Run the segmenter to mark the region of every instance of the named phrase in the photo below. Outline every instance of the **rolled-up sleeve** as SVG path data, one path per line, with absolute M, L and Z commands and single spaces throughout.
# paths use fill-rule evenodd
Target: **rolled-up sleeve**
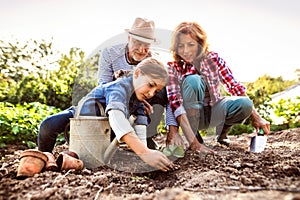
M 126 115 L 128 115 L 128 113 L 127 108 L 125 104 L 120 102 L 110 102 L 106 107 L 105 112 L 107 115 L 109 111 L 113 109 L 114 110 L 118 110 L 122 112 Z
M 134 129 L 130 124 L 129 120 L 125 117 L 124 113 L 118 110 L 110 110 L 108 111 L 109 121 L 110 125 L 115 134 L 118 141 L 121 142 L 121 138 L 125 135 L 131 132 L 134 132 Z
M 174 113 L 176 109 L 181 106 L 182 102 L 183 102 L 181 94 L 180 84 L 178 80 L 178 75 L 175 69 L 174 70 L 174 66 L 169 63 L 168 70 L 169 75 L 169 79 L 168 83 L 166 87 L 168 100 L 170 104 L 170 108 Z
M 178 126 L 178 124 L 176 118 L 181 115 L 184 114 L 186 114 L 186 112 L 183 106 L 178 107 L 175 111 L 176 112 L 172 112 L 172 110 L 170 106 L 170 105 L 169 103 L 166 107 L 166 125 L 169 126 Z
M 218 56 L 217 59 L 219 75 L 221 78 L 221 80 L 227 91 L 233 96 L 240 96 L 240 95 L 245 93 L 246 91 L 246 87 L 241 83 L 235 79 L 230 68 L 229 68 L 224 60 Z

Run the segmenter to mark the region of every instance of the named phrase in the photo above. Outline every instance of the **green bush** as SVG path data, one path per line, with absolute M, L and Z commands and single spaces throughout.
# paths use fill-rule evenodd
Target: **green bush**
M 62 54 L 52 49 L 52 42 L 31 40 L 21 44 L 19 41 L 7 42 L 0 40 L 0 99 L 1 103 L 0 126 L 0 147 L 6 144 L 14 144 L 21 143 L 31 147 L 36 146 L 37 135 L 39 125 L 44 118 L 70 106 L 70 105 L 75 104 L 93 88 L 97 85 L 97 75 L 99 54 L 95 54 L 84 61 L 84 52 L 77 48 L 71 48 L 68 53 Z M 64 139 L 59 136 L 58 141 Z
M 84 61 L 84 52 L 77 48 L 71 48 L 67 54 L 62 54 L 52 49 L 52 42 L 39 41 L 33 40 L 28 41 L 23 44 L 17 41 L 11 42 L 5 42 L 0 40 L 0 65 L 1 69 L 0 74 L 0 101 L 9 102 L 15 104 L 21 104 L 25 102 L 38 102 L 63 109 L 69 107 L 72 103 L 72 99 L 73 87 L 75 79 L 78 76 L 80 68 Z
M 44 118 L 55 113 L 59 112 L 60 110 L 54 107 L 45 105 L 37 102 L 20 104 L 14 105 L 10 103 L 6 102 L 0 102 L 0 147 L 3 147 L 7 144 L 24 144 L 31 148 L 35 147 L 37 139 L 39 125 Z
M 251 132 L 255 131 L 253 126 L 249 124 L 235 124 L 237 125 L 233 125 L 229 132 L 229 135 L 239 135 L 243 133 L 253 133 Z
M 300 96 L 297 97 L 293 99 L 287 98 L 289 99 L 281 99 L 274 105 L 275 111 L 274 111 L 277 116 L 281 116 L 285 119 L 284 123 L 288 126 L 286 127 L 289 128 L 298 122 L 300 114 Z

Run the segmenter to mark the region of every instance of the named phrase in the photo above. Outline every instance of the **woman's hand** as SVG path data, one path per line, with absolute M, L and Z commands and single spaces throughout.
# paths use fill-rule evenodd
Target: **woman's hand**
M 268 135 L 270 132 L 270 122 L 269 122 L 266 120 L 262 118 L 259 119 L 261 120 L 252 120 L 252 124 L 258 133 L 259 131 L 259 129 L 262 128 L 265 134 Z
M 269 122 L 263 118 L 258 114 L 256 110 L 253 110 L 251 118 L 252 120 L 252 124 L 255 129 L 256 129 L 256 132 L 259 132 L 259 129 L 262 128 L 265 134 L 268 135 L 270 132 L 270 122 Z
M 199 143 L 196 137 L 195 138 L 191 144 L 190 146 L 191 150 L 201 153 L 208 154 L 216 154 L 214 153 L 216 152 L 202 144 Z

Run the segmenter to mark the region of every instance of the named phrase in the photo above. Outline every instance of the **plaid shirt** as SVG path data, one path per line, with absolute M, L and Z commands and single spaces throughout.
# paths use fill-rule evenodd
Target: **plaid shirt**
M 222 83 L 228 93 L 229 92 L 232 96 L 240 96 L 246 92 L 246 88 L 239 82 L 235 80 L 233 76 L 231 71 L 224 60 L 218 56 L 218 54 L 214 52 L 210 52 L 207 57 L 201 61 L 199 71 L 192 65 L 187 64 L 183 63 L 184 64 L 173 62 L 168 62 L 169 80 L 167 87 L 167 94 L 171 109 L 174 112 L 183 105 L 180 86 L 184 77 L 193 74 L 198 74 L 203 77 L 210 95 L 205 96 L 204 102 L 204 106 L 211 105 L 211 106 L 216 102 L 222 98 L 220 92 L 220 83 Z

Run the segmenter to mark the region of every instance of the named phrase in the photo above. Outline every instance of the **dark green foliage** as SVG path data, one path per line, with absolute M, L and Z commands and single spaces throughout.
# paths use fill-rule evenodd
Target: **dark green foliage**
M 11 42 L 5 42 L 0 40 L 0 94 L 1 108 L 0 147 L 6 144 L 22 143 L 33 148 L 36 144 L 37 134 L 39 125 L 44 118 L 63 109 L 67 108 L 72 105 L 72 97 L 76 96 L 75 104 L 97 84 L 97 65 L 99 54 L 90 57 L 84 63 L 84 52 L 77 48 L 71 48 L 67 54 L 62 54 L 52 50 L 52 42 L 48 43 L 42 40 L 40 42 L 33 40 L 28 41 L 23 44 L 17 41 Z M 72 94 L 75 87 L 76 93 Z
M 249 124 L 236 124 L 238 125 L 233 125 L 230 131 L 229 130 L 229 135 L 239 135 L 243 133 L 251 133 L 255 131 L 253 126 Z
M 29 41 L 22 45 L 18 42 L 10 43 L 6 43 L 0 40 L 0 52 L 2 54 L 0 62 L 1 69 L 0 76 L 0 100 L 13 103 L 14 104 L 28 102 L 38 102 L 64 109 L 71 105 L 72 95 L 72 91 L 75 79 L 77 76 L 81 65 L 83 64 L 84 54 L 79 48 L 71 48 L 68 54 L 61 54 L 52 50 L 52 42 L 48 43 L 44 41 L 39 42 L 35 41 Z
M 22 105 L 18 104 L 14 105 L 10 103 L 6 102 L 0 102 L 0 147 L 6 144 L 24 144 L 31 148 L 36 146 L 37 136 L 38 132 L 38 128 L 41 121 L 48 116 L 53 114 L 59 112 L 60 110 L 54 107 L 45 105 L 37 102 L 33 103 L 25 103 Z

